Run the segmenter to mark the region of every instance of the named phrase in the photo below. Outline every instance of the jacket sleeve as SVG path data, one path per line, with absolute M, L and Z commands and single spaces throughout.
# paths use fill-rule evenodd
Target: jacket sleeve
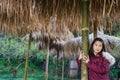
M 77 60 L 78 67 L 81 67 L 81 59 L 80 61 L 77 57 L 76 62 Z
M 115 61 L 115 59 L 111 54 L 107 52 L 103 52 L 103 57 L 109 61 L 110 62 L 110 66 L 114 65 Z
M 104 59 L 103 62 L 104 63 L 100 65 L 90 62 L 90 60 L 87 64 L 87 67 L 92 70 L 96 72 L 97 73 L 102 74 L 107 73 L 110 69 L 110 62 L 109 64 L 108 60 Z

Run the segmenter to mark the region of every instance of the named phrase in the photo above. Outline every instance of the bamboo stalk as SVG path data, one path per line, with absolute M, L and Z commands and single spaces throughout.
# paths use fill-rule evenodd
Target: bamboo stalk
M 56 66 L 55 76 L 55 80 L 59 79 L 58 78 L 58 63 L 59 51 L 57 49 L 57 55 Z
M 31 41 L 32 34 L 30 33 L 29 37 L 28 48 L 28 53 L 26 55 L 26 61 L 24 74 L 24 80 L 27 80 L 27 74 L 29 62 L 29 55 L 30 51 Z
M 89 47 L 88 42 L 88 35 L 89 25 L 88 27 L 89 21 L 89 0 L 82 0 L 82 43 L 83 47 L 82 48 L 83 52 L 87 57 L 88 55 L 88 45 Z M 81 80 L 88 80 L 88 74 L 87 70 L 86 63 L 85 64 L 82 60 L 81 73 Z
M 45 38 L 47 42 L 47 50 L 46 63 L 46 73 L 45 71 L 46 76 L 46 80 L 48 80 L 48 73 L 49 67 L 48 69 L 49 61 L 49 49 L 50 37 L 50 27 L 51 29 L 50 22 L 48 26 L 47 26 L 48 38 L 47 39 Z
M 62 52 L 63 56 L 62 61 L 62 80 L 64 80 L 64 52 Z
M 46 76 L 46 80 L 48 80 L 48 71 L 49 59 L 49 38 L 48 40 L 47 48 L 47 52 L 46 63 L 46 74 L 45 72 Z

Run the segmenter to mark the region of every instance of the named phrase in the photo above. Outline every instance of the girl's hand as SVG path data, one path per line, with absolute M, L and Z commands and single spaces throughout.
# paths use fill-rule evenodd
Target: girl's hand
M 79 58 L 80 61 L 82 58 L 82 53 L 80 53 Z
M 90 61 L 89 58 L 90 57 L 85 56 L 83 52 L 81 51 L 78 59 L 81 60 L 82 58 L 83 62 L 88 63 Z
M 83 62 L 88 63 L 90 61 L 89 58 L 89 57 L 84 55 L 83 58 Z
M 89 61 L 90 61 L 89 56 L 86 61 L 87 64 Z
M 82 51 L 81 51 L 79 56 L 79 60 L 81 60 L 83 55 Z

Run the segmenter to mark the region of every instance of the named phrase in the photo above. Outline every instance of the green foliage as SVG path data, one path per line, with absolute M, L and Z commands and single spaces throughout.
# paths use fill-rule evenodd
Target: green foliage
M 111 69 L 109 73 L 110 75 L 110 80 L 113 80 L 114 77 L 114 80 L 117 80 L 118 76 L 118 71 L 120 70 L 116 69 Z
M 25 56 L 28 51 L 27 49 L 28 47 L 28 43 L 26 42 L 22 42 L 20 37 L 13 36 L 7 35 L 9 36 L 1 37 L 0 38 L 0 76 L 1 76 L 0 80 L 23 80 L 24 69 L 25 65 L 23 62 L 23 64 L 17 72 L 17 78 L 12 78 L 12 73 L 10 71 L 10 66 L 8 64 L 7 57 L 10 57 L 10 60 L 14 67 L 15 69 L 16 67 L 19 63 L 24 61 L 25 63 Z M 45 71 L 43 71 L 41 66 L 42 66 L 46 59 L 46 51 L 43 50 L 41 51 L 36 50 L 33 42 L 32 41 L 30 53 L 30 58 L 28 72 L 28 80 L 45 80 Z M 49 61 L 49 80 L 54 80 L 55 78 L 55 69 L 56 65 L 53 61 L 53 56 L 50 56 Z M 68 60 L 65 60 L 65 79 L 63 80 L 78 80 L 80 79 L 75 79 L 67 78 L 68 63 Z M 58 80 L 61 80 L 62 66 L 62 61 L 59 61 L 58 64 L 58 69 L 59 67 L 58 74 L 59 72 Z M 114 74 L 113 75 L 116 80 L 117 76 L 117 70 L 110 70 L 110 75 Z M 115 45 L 117 46 L 114 49 L 114 50 L 119 49 L 120 46 Z M 120 33 L 118 33 L 117 36 L 120 36 Z M 43 67 L 45 67 L 44 65 Z
M 114 35 L 120 38 L 120 32 L 118 32 L 118 33 Z M 120 30 L 120 29 L 119 28 L 119 30 Z
M 37 54 L 37 59 L 42 62 L 43 61 L 46 59 L 46 53 L 43 49 L 42 51 L 38 51 Z
M 74 37 L 78 37 L 80 35 L 78 35 L 76 30 L 74 30 L 73 33 Z
M 114 45 L 116 46 L 112 49 L 115 50 L 113 51 L 120 50 L 120 45 Z
M 113 26 L 113 30 L 112 34 L 115 36 L 120 37 L 120 23 L 118 23 Z
M 5 36 L 4 38 L 0 38 L 1 42 L 0 43 L 1 44 L 0 53 L 3 53 L 3 57 L 6 57 L 14 55 L 15 56 L 20 55 L 18 56 L 22 56 L 26 53 L 24 52 L 27 52 L 26 44 L 22 43 L 20 39 L 21 38 L 15 37 L 17 38 L 9 36 Z

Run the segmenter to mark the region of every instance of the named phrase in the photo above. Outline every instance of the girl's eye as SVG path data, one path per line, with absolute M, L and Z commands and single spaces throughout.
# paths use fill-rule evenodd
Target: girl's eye
M 102 47 L 102 45 L 99 45 L 99 47 Z

